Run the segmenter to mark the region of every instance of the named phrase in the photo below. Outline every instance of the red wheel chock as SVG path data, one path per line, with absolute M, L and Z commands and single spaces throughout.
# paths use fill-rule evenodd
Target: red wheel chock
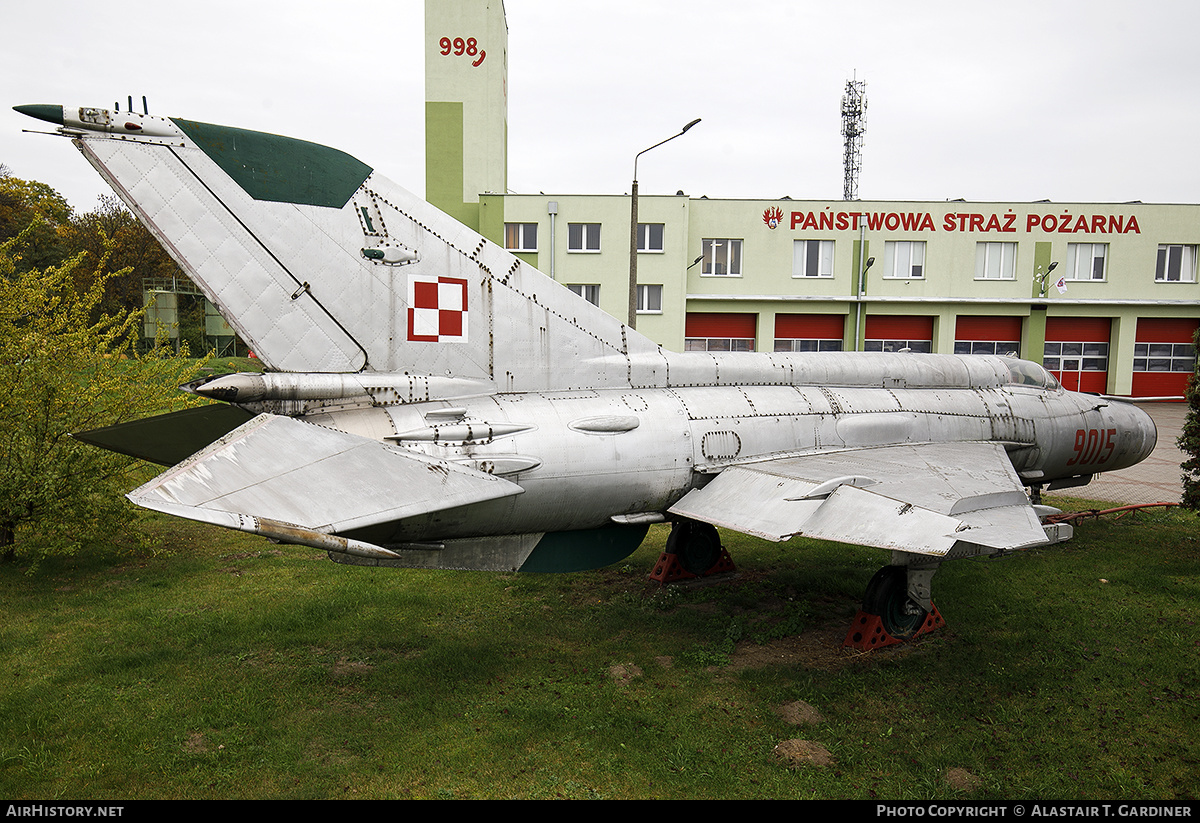
M 711 568 L 701 574 L 694 574 L 684 569 L 676 553 L 663 552 L 656 563 L 649 579 L 664 585 L 681 580 L 692 579 L 728 572 L 736 571 L 736 567 L 726 549 L 722 545 L 718 560 Z
M 880 617 L 860 610 L 857 614 L 843 642 L 843 647 L 864 650 L 871 650 L 905 642 L 927 633 L 942 628 L 946 625 L 935 604 L 931 604 L 931 609 L 919 628 L 908 638 L 895 638 L 887 632 Z

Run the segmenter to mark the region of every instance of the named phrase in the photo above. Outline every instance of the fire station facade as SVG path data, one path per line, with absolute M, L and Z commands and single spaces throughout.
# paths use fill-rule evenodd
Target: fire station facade
M 1043 364 L 1070 389 L 1140 397 L 1181 395 L 1194 368 L 1193 338 L 1200 316 L 1197 252 L 1200 247 L 1200 205 L 1159 204 L 908 202 L 710 199 L 679 194 L 638 196 L 636 329 L 670 350 L 781 351 L 855 350 L 1014 354 Z M 426 198 L 593 303 L 622 319 L 628 316 L 631 202 L 628 195 L 507 193 L 507 30 L 501 2 L 476 0 L 476 13 L 467 4 L 426 3 Z
M 1043 363 L 1069 388 L 1126 396 L 1181 395 L 1196 360 L 1192 342 L 1200 312 L 1196 249 L 1200 246 L 1200 206 L 1191 205 L 725 200 L 675 196 L 639 197 L 637 328 L 667 348 L 716 351 L 788 351 L 855 350 L 1014 354 Z M 627 316 L 630 204 L 628 196 L 482 195 L 480 205 L 482 232 L 617 317 Z

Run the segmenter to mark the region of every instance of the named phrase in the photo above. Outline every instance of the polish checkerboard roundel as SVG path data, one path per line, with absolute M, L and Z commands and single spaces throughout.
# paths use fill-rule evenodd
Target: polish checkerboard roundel
M 467 343 L 467 315 L 468 307 L 467 290 L 468 284 L 466 279 L 431 275 L 413 274 L 408 280 L 408 341 Z

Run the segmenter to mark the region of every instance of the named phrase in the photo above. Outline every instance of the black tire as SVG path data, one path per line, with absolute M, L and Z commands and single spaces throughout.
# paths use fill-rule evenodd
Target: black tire
M 720 559 L 721 545 L 717 529 L 710 524 L 693 521 L 683 520 L 675 523 L 666 543 L 666 552 L 675 554 L 678 558 L 681 566 L 688 572 L 695 575 L 703 575 L 715 566 Z
M 877 616 L 881 619 L 884 628 L 892 637 L 903 639 L 911 637 L 923 624 L 928 614 L 926 610 L 909 598 L 907 590 L 907 572 L 904 566 L 884 566 L 875 574 L 868 585 L 863 603 L 863 611 Z

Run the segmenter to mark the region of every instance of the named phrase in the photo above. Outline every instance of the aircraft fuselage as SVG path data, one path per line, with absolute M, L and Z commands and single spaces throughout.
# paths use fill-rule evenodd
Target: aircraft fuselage
M 714 368 L 768 363 L 774 383 L 744 382 L 747 375 L 737 374 L 738 385 L 688 385 L 686 378 L 671 388 L 581 389 L 577 391 L 494 393 L 424 402 L 381 402 L 378 385 L 371 393 L 374 400 L 355 403 L 352 389 L 343 398 L 309 403 L 302 419 L 494 474 L 523 487 L 522 495 L 436 511 L 372 528 L 358 536 L 383 545 L 493 535 L 568 531 L 658 521 L 672 504 L 729 466 L 815 454 L 913 443 L 984 442 L 1001 444 L 1026 485 L 1083 484 L 1094 474 L 1129 467 L 1144 458 L 1156 443 L 1153 421 L 1137 406 L 1064 390 L 1038 365 L 1012 359 L 939 355 L 791 355 L 724 357 L 673 354 L 672 375 L 684 376 L 690 359 L 698 381 Z M 841 370 L 843 385 L 799 385 L 782 383 L 786 376 L 818 367 Z M 305 391 L 267 388 L 253 410 L 279 408 Z M 297 386 L 296 375 L 279 378 Z

